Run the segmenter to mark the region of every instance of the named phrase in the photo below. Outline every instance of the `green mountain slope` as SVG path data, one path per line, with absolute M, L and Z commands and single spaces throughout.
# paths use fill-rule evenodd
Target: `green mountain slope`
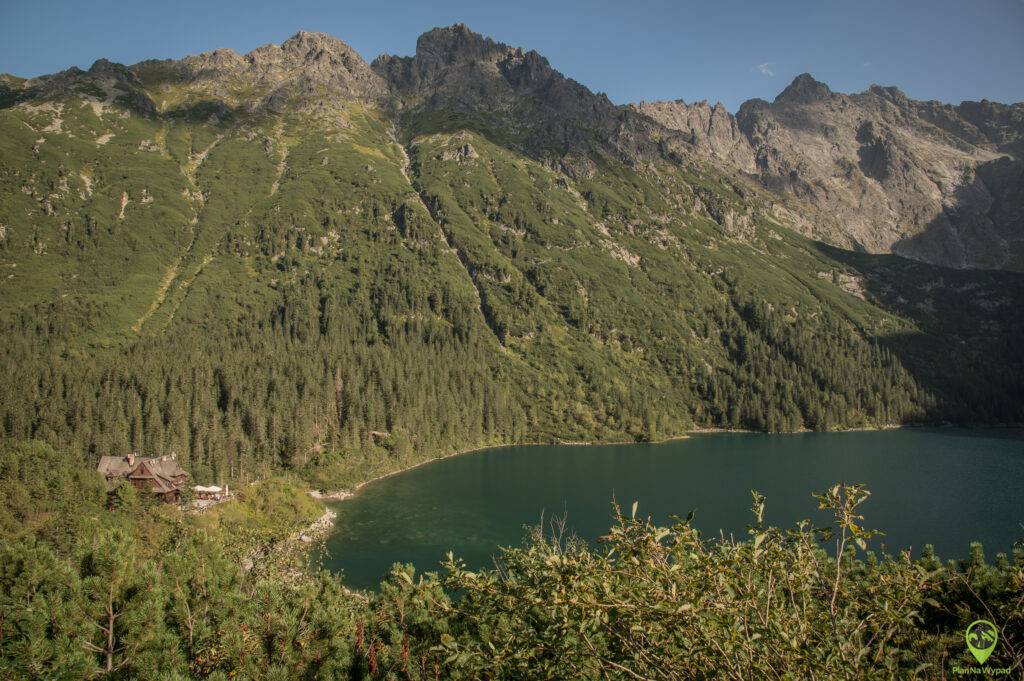
M 196 476 L 244 479 L 279 465 L 304 469 L 326 482 L 348 481 L 456 449 L 506 441 L 656 439 L 704 426 L 767 430 L 824 429 L 926 421 L 1019 422 L 1024 419 L 1021 348 L 1024 277 L 1014 273 L 946 270 L 892 257 L 854 254 L 809 241 L 792 229 L 795 208 L 740 177 L 689 154 L 684 143 L 641 114 L 620 109 L 551 70 L 546 61 L 454 28 L 424 37 L 416 58 L 378 60 L 372 70 L 341 42 L 308 33 L 242 57 L 221 51 L 176 62 L 145 62 L 129 69 L 106 63 L 36 81 L 5 80 L 0 115 L 0 322 L 3 326 L 1 428 L 8 437 L 45 439 L 89 459 L 104 452 L 175 452 Z

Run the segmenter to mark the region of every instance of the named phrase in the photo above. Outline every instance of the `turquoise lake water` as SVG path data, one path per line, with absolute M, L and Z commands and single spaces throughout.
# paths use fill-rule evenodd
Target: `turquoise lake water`
M 871 545 L 891 551 L 933 544 L 942 559 L 965 557 L 971 541 L 982 541 L 990 558 L 1024 536 L 1024 431 L 915 428 L 872 432 L 788 434 L 702 434 L 662 444 L 502 447 L 440 460 L 365 486 L 354 498 L 334 504 L 339 519 L 321 558 L 326 568 L 342 572 L 346 583 L 353 588 L 373 589 L 395 562 L 413 563 L 419 571 L 434 570 L 449 549 L 464 559 L 470 567 L 490 566 L 499 546 L 520 544 L 526 526 L 537 525 L 543 515 L 566 515 L 571 531 L 590 542 L 608 531 L 613 497 L 626 509 L 637 500 L 640 515 L 649 515 L 661 523 L 695 510 L 694 524 L 707 536 L 721 532 L 743 536 L 750 517 L 750 490 L 756 489 L 767 497 L 766 522 L 787 527 L 803 517 L 824 523 L 810 494 L 838 482 L 865 483 L 874 495 L 862 506 L 866 526 L 886 532 Z

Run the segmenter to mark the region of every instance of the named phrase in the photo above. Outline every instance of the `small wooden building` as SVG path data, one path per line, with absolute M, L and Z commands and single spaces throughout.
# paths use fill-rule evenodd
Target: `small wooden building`
M 174 453 L 156 458 L 138 457 L 133 453 L 126 456 L 102 456 L 97 468 L 110 484 L 125 479 L 141 492 L 153 492 L 164 502 L 173 503 L 179 501 L 181 492 L 188 478 L 188 474 L 179 466 Z

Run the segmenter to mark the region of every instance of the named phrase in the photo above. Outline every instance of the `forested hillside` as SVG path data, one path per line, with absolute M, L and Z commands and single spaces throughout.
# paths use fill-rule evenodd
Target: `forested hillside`
M 147 62 L 128 68 L 106 62 L 32 81 L 5 78 L 0 113 L 0 319 L 3 331 L 0 427 L 7 437 L 45 440 L 89 463 L 102 454 L 176 452 L 185 468 L 201 479 L 250 480 L 281 467 L 346 481 L 452 450 L 509 441 L 658 439 L 699 426 L 784 431 L 943 421 L 1001 423 L 1022 421 L 1024 277 L 1015 273 L 947 270 L 892 257 L 853 254 L 809 241 L 791 228 L 800 209 L 727 169 L 717 169 L 651 118 L 613 105 L 551 69 L 545 60 L 454 27 L 425 34 L 415 58 L 381 58 L 370 67 L 342 42 L 315 33 L 241 56 L 223 50 L 175 62 Z

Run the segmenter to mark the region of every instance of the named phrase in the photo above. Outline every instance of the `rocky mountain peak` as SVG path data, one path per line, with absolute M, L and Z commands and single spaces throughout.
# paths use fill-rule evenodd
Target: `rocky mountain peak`
M 87 72 L 93 76 L 103 76 L 129 80 L 135 80 L 135 77 L 127 67 L 119 63 L 112 62 L 104 58 L 100 58 L 93 63 Z
M 324 32 L 310 31 L 306 31 L 300 30 L 283 42 L 281 48 L 287 51 L 303 51 L 325 49 L 342 49 L 351 50 L 352 48 L 339 39 Z
M 351 67 L 354 63 L 365 63 L 355 50 L 342 41 L 325 33 L 300 31 L 282 43 L 279 49 L 281 54 L 297 63 L 307 64 L 325 60 L 343 64 L 347 67 Z
M 186 57 L 179 62 L 183 67 L 189 71 L 196 77 L 207 77 L 218 74 L 226 73 L 240 69 L 246 64 L 244 58 L 233 50 L 225 48 L 220 48 L 209 52 L 205 52 L 198 55 Z
M 1024 269 L 1024 216 L 1019 209 L 1024 166 L 1019 154 L 1024 146 L 1024 120 L 1010 106 L 967 103 L 955 106 L 939 102 L 913 100 L 897 88 L 874 85 L 860 94 L 836 94 L 808 74 L 801 74 L 770 104 L 757 99 L 743 104 L 737 115 L 739 126 L 752 146 L 761 182 L 770 189 L 796 196 L 819 213 L 818 223 L 836 244 L 872 252 L 891 252 L 945 266 Z M 842 105 L 821 106 L 821 102 L 836 102 Z
M 898 106 L 908 106 L 912 101 L 899 88 L 892 86 L 884 86 L 873 84 L 868 88 L 868 93 L 886 100 Z
M 808 73 L 804 73 L 797 76 L 775 99 L 775 103 L 809 103 L 828 99 L 833 93 L 827 85 L 815 79 Z
M 435 67 L 449 66 L 465 62 L 494 60 L 495 56 L 507 50 L 507 46 L 472 31 L 464 24 L 459 23 L 451 26 L 435 28 L 423 34 L 417 39 L 415 59 L 425 67 Z
M 169 73 L 179 81 L 203 83 L 217 95 L 229 92 L 240 83 L 268 92 L 262 102 L 245 102 L 248 108 L 264 106 L 273 111 L 281 110 L 293 96 L 302 107 L 314 100 L 317 107 L 330 109 L 347 100 L 380 101 L 387 95 L 387 87 L 355 50 L 341 40 L 324 33 L 300 31 L 279 45 L 269 44 L 256 48 L 243 56 L 229 49 L 219 49 L 175 62 L 157 63 L 157 80 L 164 79 L 158 74 Z M 144 62 L 132 68 L 144 72 L 151 70 L 154 63 Z M 326 91 L 335 94 L 334 102 L 322 98 Z
M 125 65 L 101 58 L 95 61 L 86 72 L 76 66 L 57 73 L 25 80 L 21 79 L 5 80 L 0 96 L 0 100 L 10 103 L 35 99 L 46 99 L 85 95 L 94 99 L 101 98 L 123 105 L 145 115 L 154 114 L 155 108 L 138 77 Z
M 337 38 L 324 33 L 300 31 L 280 45 L 270 44 L 257 48 L 245 56 L 245 60 L 254 69 L 295 68 L 314 69 L 318 67 L 341 68 L 356 76 L 361 72 L 369 72 L 369 67 L 353 48 Z
M 403 93 L 423 87 L 427 83 L 460 81 L 466 87 L 473 90 L 498 76 L 506 77 L 513 86 L 536 83 L 554 73 L 546 59 L 535 52 L 527 52 L 495 41 L 472 31 L 464 23 L 433 29 L 418 37 L 414 57 L 382 55 L 375 60 L 371 67 L 390 82 L 393 88 Z
M 418 40 L 415 54 L 411 58 L 383 55 L 373 62 L 372 69 L 389 84 L 394 108 L 410 117 L 434 111 L 442 111 L 491 130 L 501 130 L 523 148 L 530 148 L 557 162 L 596 150 L 631 158 L 658 149 L 650 129 L 654 125 L 650 118 L 638 115 L 631 109 L 614 105 L 604 94 L 594 92 L 560 73 L 540 54 L 504 44 L 475 33 L 462 23 L 425 32 Z M 659 128 L 657 137 L 668 138 L 679 137 Z M 669 139 L 662 144 L 671 147 L 675 140 Z

